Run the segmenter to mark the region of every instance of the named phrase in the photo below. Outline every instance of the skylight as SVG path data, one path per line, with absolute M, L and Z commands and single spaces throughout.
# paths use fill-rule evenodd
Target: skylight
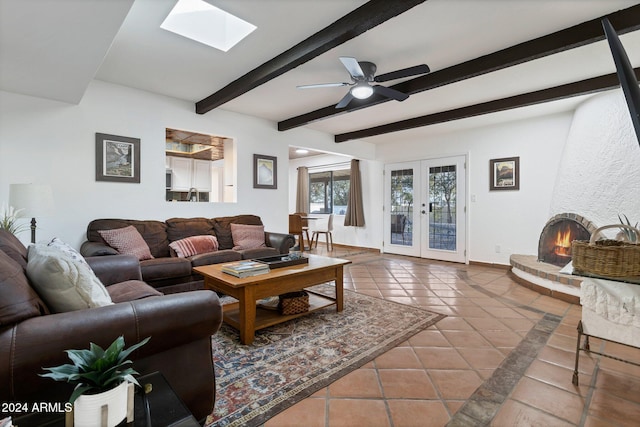
M 226 52 L 232 47 L 256 29 L 256 26 L 249 23 L 214 6 L 202 0 L 179 0 L 162 24 L 161 28 Z

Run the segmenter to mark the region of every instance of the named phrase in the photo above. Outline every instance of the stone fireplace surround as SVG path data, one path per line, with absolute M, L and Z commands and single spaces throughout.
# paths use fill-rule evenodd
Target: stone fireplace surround
M 626 214 L 632 222 L 640 221 L 640 151 L 623 94 L 619 89 L 590 97 L 576 108 L 557 173 L 550 206 L 550 221 L 558 215 L 575 214 L 591 234 L 599 226 L 618 223 L 618 214 Z M 538 261 L 538 256 L 513 254 L 510 258 L 511 270 L 516 281 L 543 294 L 579 304 L 581 277 L 560 273 L 560 266 Z

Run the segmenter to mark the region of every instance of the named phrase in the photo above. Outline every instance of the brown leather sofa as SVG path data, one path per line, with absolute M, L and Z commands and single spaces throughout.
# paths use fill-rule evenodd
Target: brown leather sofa
M 227 217 L 207 218 L 172 218 L 165 221 L 118 219 L 97 219 L 90 222 L 87 228 L 87 240 L 82 245 L 80 251 L 84 257 L 118 254 L 116 250 L 108 245 L 97 231 L 122 228 L 132 225 L 138 230 L 148 245 L 154 258 L 140 261 L 142 279 L 148 284 L 166 294 L 191 290 L 202 289 L 202 277 L 192 271 L 192 267 L 285 254 L 289 253 L 289 249 L 295 245 L 295 238 L 290 234 L 269 232 L 265 232 L 265 247 L 245 250 L 233 250 L 234 244 L 231 231 L 231 224 L 264 225 L 258 215 L 240 215 Z M 168 245 L 172 242 L 196 235 L 214 235 L 218 239 L 219 251 L 200 254 L 185 258 L 178 258 Z
M 105 348 L 120 335 L 124 336 L 127 347 L 147 337 L 152 339 L 132 355 L 133 367 L 142 375 L 157 371 L 161 372 L 197 419 L 202 420 L 212 412 L 215 400 L 215 379 L 212 358 L 211 335 L 218 331 L 222 317 L 220 301 L 215 293 L 203 290 L 172 295 L 161 295 L 158 291 L 141 281 L 140 267 L 137 258 L 125 255 L 85 258 L 106 287 L 115 304 L 107 306 L 53 314 L 31 285 L 26 274 L 27 250 L 17 238 L 5 230 L 0 230 L 0 402 L 18 402 L 31 404 L 42 402 L 66 402 L 74 386 L 38 376 L 44 368 L 70 362 L 64 350 L 88 348 L 91 341 Z M 8 415 L 0 413 L 0 419 Z

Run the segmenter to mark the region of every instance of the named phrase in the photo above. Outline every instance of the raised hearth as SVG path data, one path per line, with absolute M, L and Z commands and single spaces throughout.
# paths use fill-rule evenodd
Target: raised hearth
M 583 279 L 583 277 L 560 273 L 561 267 L 539 261 L 535 255 L 519 255 L 515 254 L 510 256 L 511 271 L 518 283 L 528 288 L 540 293 L 575 304 L 579 304 L 580 296 L 580 285 Z

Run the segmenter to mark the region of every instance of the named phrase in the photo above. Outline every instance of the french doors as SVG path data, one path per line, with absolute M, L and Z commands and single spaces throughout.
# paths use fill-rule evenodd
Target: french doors
M 465 156 L 457 156 L 385 165 L 385 197 L 384 252 L 457 262 L 466 262 L 466 185 Z

